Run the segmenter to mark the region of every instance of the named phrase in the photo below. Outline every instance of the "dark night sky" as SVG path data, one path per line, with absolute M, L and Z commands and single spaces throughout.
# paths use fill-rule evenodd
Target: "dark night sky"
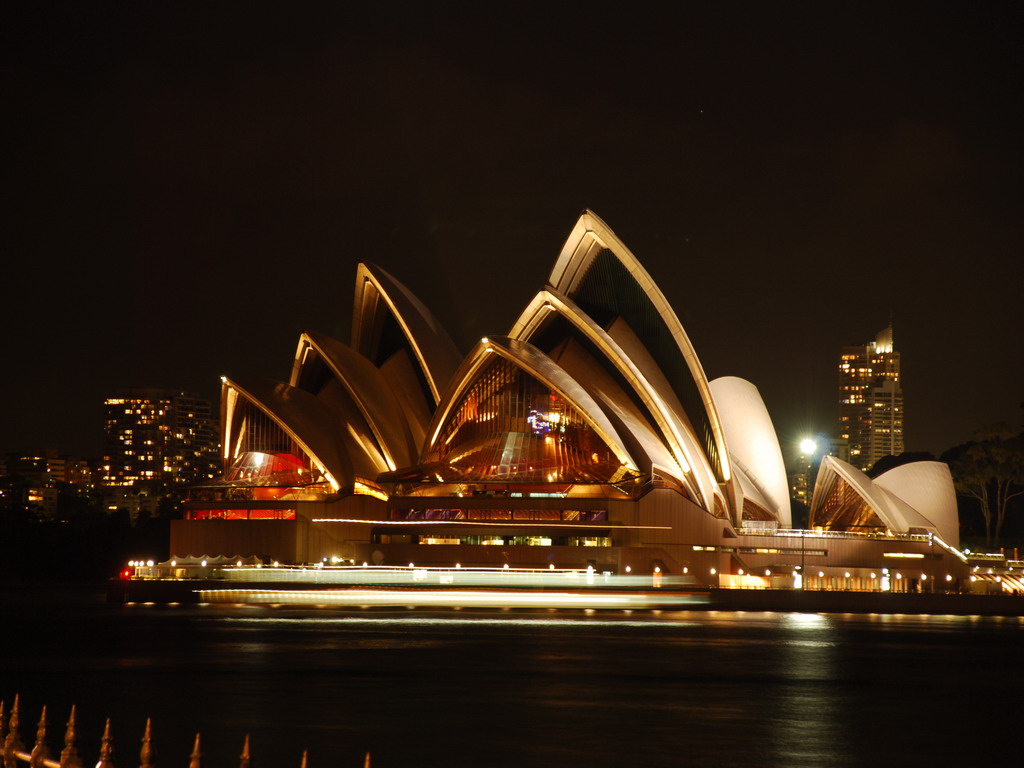
M 3 285 L 2 450 L 60 449 L 78 455 L 99 454 L 103 399 L 122 386 L 185 387 L 217 398 L 220 374 L 287 379 L 299 332 L 308 328 L 348 340 L 356 263 L 377 262 L 417 292 L 465 351 L 481 334 L 504 333 L 547 275 L 579 211 L 589 206 L 613 228 L 657 280 L 685 326 L 709 377 L 737 374 L 758 384 L 785 445 L 807 430 L 830 431 L 835 419 L 835 364 L 840 345 L 870 341 L 892 316 L 903 363 L 908 449 L 941 452 L 990 422 L 1020 423 L 1024 390 L 1020 13 L 1012 3 L 701 3 L 666 12 L 661 4 L 603 12 L 595 5 L 406 5 L 343 2 L 322 15 L 315 6 L 157 3 L 32 5 L 5 13 L 4 80 L 7 139 Z

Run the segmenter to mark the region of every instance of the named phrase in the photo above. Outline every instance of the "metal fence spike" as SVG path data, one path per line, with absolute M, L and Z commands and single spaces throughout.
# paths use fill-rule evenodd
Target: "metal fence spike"
M 111 720 L 107 717 L 101 742 L 99 761 L 98 761 L 95 768 L 115 768 L 113 760 L 113 741 L 111 733 Z
M 24 752 L 24 746 L 20 739 L 19 730 L 20 725 L 19 710 L 19 695 L 16 693 L 8 724 L 8 729 L 3 746 L 3 765 L 13 767 L 16 763 L 15 752 Z
M 83 764 L 77 751 L 76 714 L 76 706 L 72 705 L 70 714 L 66 729 L 64 740 L 64 747 L 60 756 L 60 768 L 83 768 Z
M 142 746 L 140 752 L 140 768 L 154 768 L 154 754 L 152 746 L 151 725 L 151 719 L 147 718 L 143 737 L 141 742 Z
M 197 732 L 195 739 L 193 750 L 190 759 L 189 768 L 201 768 L 200 734 Z
M 45 704 L 42 708 L 40 719 L 37 727 L 36 738 L 30 756 L 29 764 L 31 768 L 43 768 L 45 762 L 49 757 L 49 752 L 46 742 L 47 721 L 46 718 L 46 708 Z
M 250 743 L 250 735 L 246 733 L 242 752 L 240 756 L 240 768 L 251 768 L 252 758 L 251 760 Z

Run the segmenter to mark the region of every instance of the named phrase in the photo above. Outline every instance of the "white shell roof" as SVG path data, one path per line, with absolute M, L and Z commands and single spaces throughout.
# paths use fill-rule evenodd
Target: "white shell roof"
M 905 533 L 911 528 L 920 528 L 933 531 L 949 544 L 956 546 L 959 537 L 950 542 L 936 523 L 930 518 L 885 486 L 893 485 L 892 480 L 883 484 L 870 478 L 858 468 L 831 455 L 822 458 L 812 504 L 812 516 L 816 516 L 821 500 L 818 488 L 824 488 L 831 474 L 837 475 L 858 493 L 891 531 Z M 946 500 L 942 498 L 941 484 L 936 473 L 931 476 L 938 482 L 920 492 L 920 488 L 931 483 L 917 484 L 917 472 L 910 472 L 897 474 L 895 486 L 928 510 L 935 510 L 942 513 Z M 918 492 L 909 491 L 913 486 L 918 486 Z
M 722 377 L 709 382 L 732 458 L 742 467 L 747 478 L 758 490 L 767 504 L 766 508 L 773 513 L 784 527 L 790 527 L 792 523 L 789 490 L 783 456 L 772 421 L 757 388 L 751 382 L 735 377 Z
M 959 547 L 959 521 L 955 491 L 949 466 L 943 462 L 933 461 L 917 461 L 887 471 L 874 479 L 874 484 L 884 489 L 923 514 L 934 523 L 942 540 L 953 547 Z

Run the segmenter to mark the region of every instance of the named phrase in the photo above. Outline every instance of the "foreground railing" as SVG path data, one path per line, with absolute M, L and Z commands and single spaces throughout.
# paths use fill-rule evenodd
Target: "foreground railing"
M 64 737 L 64 746 L 57 760 L 51 758 L 51 753 L 47 744 L 47 713 L 44 705 L 37 727 L 35 744 L 28 752 L 19 735 L 20 726 L 19 699 L 16 694 L 9 719 L 5 716 L 4 702 L 0 700 L 0 736 L 2 768 L 19 768 L 19 763 L 26 763 L 32 768 L 84 768 L 85 764 L 78 752 L 75 707 L 72 706 Z M 94 768 L 115 768 L 113 743 L 110 718 L 105 723 L 98 760 Z M 139 768 L 155 768 L 152 740 L 151 721 L 147 719 L 139 757 Z M 201 736 L 197 732 L 187 768 L 202 768 Z M 239 768 L 251 768 L 252 762 L 249 736 L 246 735 L 239 761 Z M 299 768 L 308 768 L 308 754 L 303 751 Z M 363 768 L 370 768 L 371 757 L 369 751 L 364 758 Z

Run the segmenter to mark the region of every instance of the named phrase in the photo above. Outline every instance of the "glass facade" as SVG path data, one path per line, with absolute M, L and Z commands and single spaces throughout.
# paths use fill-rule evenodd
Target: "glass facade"
M 771 521 L 776 520 L 775 516 L 765 509 L 748 498 L 745 498 L 743 503 L 742 512 L 742 520 L 747 521 Z
M 829 486 L 824 492 L 823 502 L 812 511 L 809 527 L 814 528 L 819 527 L 829 530 L 837 530 L 867 532 L 885 532 L 886 526 L 867 502 L 845 481 L 837 475 L 833 475 Z
M 461 397 L 443 426 L 425 463 L 428 474 L 441 482 L 604 483 L 617 482 L 631 475 L 581 414 L 555 391 L 506 359 L 493 355 Z
M 224 474 L 224 481 L 233 485 L 272 486 L 301 486 L 325 482 L 322 472 L 302 449 L 276 422 L 247 400 L 240 400 L 234 418 L 239 427 L 233 442 L 233 459 Z

